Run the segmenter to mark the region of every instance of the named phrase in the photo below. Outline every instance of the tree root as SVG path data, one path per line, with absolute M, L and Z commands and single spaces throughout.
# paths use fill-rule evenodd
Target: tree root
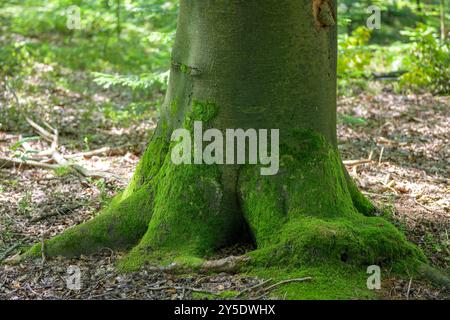
M 96 252 L 104 248 L 133 248 L 119 263 L 118 268 L 123 271 L 135 271 L 147 264 L 163 266 L 154 270 L 174 273 L 192 270 L 203 272 L 236 272 L 244 266 L 255 267 L 297 268 L 320 263 L 339 267 L 344 265 L 365 266 L 369 264 L 388 265 L 401 261 L 404 265 L 425 261 L 423 254 L 406 240 L 404 236 L 390 223 L 379 217 L 368 217 L 373 207 L 348 177 L 337 152 L 323 137 L 309 131 L 295 131 L 294 138 L 301 146 L 300 150 L 282 144 L 279 174 L 274 176 L 261 176 L 259 166 L 243 166 L 234 171 L 217 165 L 175 166 L 171 161 L 170 146 L 162 139 L 157 138 L 152 140 L 127 190 L 115 199 L 109 208 L 92 220 L 68 230 L 61 235 L 46 241 L 46 253 L 48 257 L 61 255 L 69 257 Z M 218 248 L 235 243 L 250 235 L 258 249 L 243 256 L 226 258 L 213 261 L 205 261 Z M 41 245 L 36 245 L 24 255 L 29 257 L 38 256 Z
M 420 275 L 424 278 L 428 280 L 436 286 L 439 287 L 444 288 L 449 291 L 450 289 L 450 278 L 447 276 L 443 274 L 438 270 L 426 264 L 422 264 L 419 268 L 418 270 Z

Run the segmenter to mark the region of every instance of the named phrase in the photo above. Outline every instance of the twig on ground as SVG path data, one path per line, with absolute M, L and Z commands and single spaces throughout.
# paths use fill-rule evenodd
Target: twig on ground
M 44 265 L 46 261 L 46 252 L 45 241 L 46 233 L 44 232 L 41 237 L 41 253 L 42 261 L 42 265 Z
M 381 150 L 378 162 L 378 166 L 379 165 L 383 162 L 382 161 L 384 150 L 384 145 Z
M 269 279 L 264 281 L 260 283 L 246 289 L 240 292 L 236 297 L 239 297 L 251 291 L 253 291 L 259 288 L 272 281 L 273 279 L 271 278 Z
M 230 273 L 237 272 L 241 266 L 250 260 L 250 257 L 246 256 L 232 256 L 217 260 L 205 261 L 201 267 L 202 271 L 209 272 L 213 271 L 214 272 L 225 272 Z
M 434 211 L 424 205 L 419 202 L 418 202 L 416 198 L 413 198 L 415 203 L 429 212 L 433 213 Z
M 34 128 L 36 132 L 46 140 L 51 143 L 54 143 L 55 138 L 54 134 L 52 134 L 40 126 L 32 120 L 30 118 L 26 117 L 26 120 L 30 126 Z
M 412 279 L 413 280 L 411 277 L 408 285 L 406 296 L 406 299 L 409 300 L 410 291 L 412 283 Z
M 269 291 L 277 287 L 282 285 L 291 283 L 296 282 L 302 282 L 312 280 L 312 277 L 303 277 L 305 278 L 301 278 L 289 279 L 281 281 L 266 288 L 264 288 L 264 291 Z
M 126 146 L 112 147 L 105 147 L 98 149 L 85 152 L 76 153 L 67 155 L 65 155 L 65 159 L 81 158 L 81 157 L 85 158 L 89 158 L 93 156 L 99 155 L 103 155 L 114 156 L 123 155 L 127 153 L 129 147 L 133 147 L 135 145 L 124 145 Z
M 24 166 L 25 167 L 35 167 L 45 169 L 56 170 L 60 168 L 60 166 L 56 165 L 39 162 L 31 160 L 24 160 L 16 158 L 12 158 L 0 157 L 0 168 L 9 168 L 13 167 L 17 165 L 20 167 Z
M 373 161 L 370 159 L 362 159 L 358 160 L 347 160 L 343 161 L 344 165 L 352 166 L 356 166 L 357 165 L 370 163 Z

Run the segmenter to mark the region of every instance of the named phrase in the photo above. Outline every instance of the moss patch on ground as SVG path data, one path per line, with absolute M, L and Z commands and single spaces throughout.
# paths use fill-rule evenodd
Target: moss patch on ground
M 105 248 L 129 248 L 137 243 L 147 230 L 147 226 L 151 218 L 151 208 L 152 198 L 151 194 L 147 188 L 140 188 L 127 198 L 122 200 L 122 195 L 118 195 L 107 208 L 102 211 L 98 216 L 80 225 L 70 228 L 63 233 L 45 242 L 45 254 L 50 257 L 59 255 L 69 257 L 78 256 L 82 254 L 88 254 L 97 252 Z M 40 256 L 42 250 L 41 243 L 35 245 L 24 254 L 24 258 Z
M 337 151 L 321 136 L 307 130 L 295 130 L 290 135 L 299 143 L 281 146 L 281 157 L 279 174 L 275 176 L 259 176 L 257 167 L 248 166 L 243 170 L 239 183 L 239 190 L 245 218 L 258 249 L 250 253 L 252 269 L 251 274 L 280 279 L 288 279 L 298 276 L 312 276 L 316 279 L 312 283 L 288 284 L 284 290 L 288 298 L 331 298 L 374 297 L 366 288 L 366 266 L 375 264 L 381 267 L 393 268 L 399 272 L 405 272 L 407 267 L 413 270 L 426 260 L 421 251 L 406 240 L 405 236 L 386 220 L 380 217 L 368 216 L 374 208 L 357 189 L 355 185 L 348 182 Z
M 273 283 L 289 279 L 312 277 L 312 280 L 301 282 L 295 282 L 282 285 L 269 292 L 266 297 L 290 300 L 329 300 L 352 299 L 377 299 L 377 291 L 367 289 L 367 279 L 368 275 L 365 269 L 356 267 L 321 264 L 316 266 L 306 266 L 301 268 L 295 269 L 278 268 L 274 267 L 270 268 L 255 268 L 245 274 L 252 276 L 257 276 L 264 279 L 273 279 Z

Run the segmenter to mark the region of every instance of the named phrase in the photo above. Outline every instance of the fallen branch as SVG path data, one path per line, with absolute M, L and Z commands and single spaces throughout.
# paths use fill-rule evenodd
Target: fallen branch
M 24 160 L 16 158 L 10 158 L 0 157 L 0 168 L 11 168 L 16 166 L 23 167 L 21 166 L 28 167 L 34 167 L 53 170 L 58 170 L 56 169 L 62 168 L 58 165 L 49 164 L 31 160 Z
M 114 147 L 105 147 L 98 149 L 85 152 L 76 153 L 63 156 L 67 159 L 80 158 L 82 157 L 85 158 L 89 158 L 93 156 L 100 155 L 115 156 L 119 156 L 123 155 L 127 153 L 129 147 L 134 147 L 134 145 L 126 145 L 128 146 Z
M 54 134 L 49 133 L 49 132 L 40 126 L 32 120 L 30 118 L 26 117 L 26 120 L 30 126 L 34 128 L 36 132 L 46 140 L 50 142 L 50 143 L 54 143 L 55 139 L 55 138 Z
M 120 177 L 110 173 L 92 170 L 89 170 L 77 164 L 73 164 L 67 161 L 66 157 L 61 154 L 58 150 L 58 143 L 59 139 L 58 130 L 52 127 L 49 123 L 43 122 L 46 127 L 54 133 L 51 133 L 28 117 L 24 117 L 31 127 L 42 137 L 46 140 L 51 143 L 50 149 L 42 152 L 37 155 L 37 159 L 28 160 L 11 158 L 0 157 L 0 168 L 8 168 L 16 166 L 14 165 L 35 167 L 44 169 L 57 170 L 63 168 L 67 168 L 71 169 L 82 178 L 103 178 L 108 179 L 113 178 L 117 180 L 122 181 Z M 104 153 L 113 152 L 117 152 L 117 149 L 107 147 L 89 152 L 75 154 L 68 156 L 71 158 L 75 158 L 81 156 L 91 156 Z M 55 162 L 57 165 L 49 164 L 49 162 Z M 41 159 L 39 158 L 47 156 L 51 157 Z
M 251 257 L 245 256 L 232 256 L 217 260 L 212 260 L 204 262 L 201 268 L 203 272 L 215 272 L 219 273 L 221 272 L 232 273 L 237 272 L 244 263 L 249 261 Z
M 44 162 L 40 162 L 31 160 L 24 160 L 16 158 L 8 158 L 0 157 L 0 168 L 11 168 L 16 166 L 23 167 L 33 167 L 51 170 L 56 170 L 66 168 L 72 169 L 77 173 L 84 177 L 97 178 L 114 179 L 122 181 L 121 177 L 115 175 L 110 173 L 100 171 L 90 170 L 86 169 L 79 165 L 75 164 L 71 164 L 64 160 L 59 159 L 60 163 L 64 163 L 67 165 L 55 164 L 49 164 Z

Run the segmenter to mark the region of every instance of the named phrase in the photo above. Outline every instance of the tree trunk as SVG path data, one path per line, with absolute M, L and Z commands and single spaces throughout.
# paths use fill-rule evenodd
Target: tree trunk
M 146 262 L 164 264 L 176 261 L 181 264 L 195 265 L 221 247 L 241 241 L 253 241 L 257 249 L 250 254 L 253 263 L 267 265 L 295 265 L 317 261 L 348 262 L 359 264 L 391 262 L 401 258 L 420 255 L 391 224 L 380 218 L 367 216 L 373 214 L 374 208 L 357 189 L 345 170 L 337 151 L 336 124 L 336 70 L 337 46 L 336 2 L 328 0 L 181 0 L 176 42 L 173 51 L 170 82 L 158 127 L 127 189 L 99 216 L 48 241 L 46 247 L 47 255 L 76 255 L 98 251 L 102 248 L 134 247 L 120 265 L 125 269 L 137 269 Z M 169 140 L 174 130 L 180 128 L 192 129 L 193 121 L 202 121 L 205 128 L 280 129 L 280 170 L 275 176 L 260 175 L 261 165 L 175 165 L 171 160 L 171 151 L 175 144 Z M 41 248 L 38 244 L 27 253 L 35 256 Z

